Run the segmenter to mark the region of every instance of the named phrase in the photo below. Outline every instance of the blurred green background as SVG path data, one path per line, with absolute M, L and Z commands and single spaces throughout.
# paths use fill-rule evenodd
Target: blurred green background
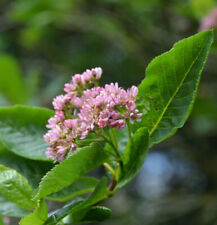
M 103 68 L 102 83 L 119 82 L 120 86 L 127 88 L 133 85 L 138 85 L 145 76 L 145 68 L 154 57 L 170 49 L 175 42 L 198 32 L 201 22 L 217 5 L 216 0 L 54 0 L 0 0 L 0 105 L 22 104 L 51 107 L 52 98 L 61 93 L 65 82 L 70 80 L 73 73 L 80 73 L 89 68 L 99 66 Z M 215 42 L 204 71 L 199 89 L 198 97 L 192 114 L 186 125 L 173 137 L 154 147 L 150 152 L 146 162 L 138 176 L 126 187 L 109 200 L 107 204 L 113 211 L 111 219 L 101 224 L 102 225 L 217 225 L 217 63 L 217 51 Z M 18 224 L 13 219 L 9 224 Z

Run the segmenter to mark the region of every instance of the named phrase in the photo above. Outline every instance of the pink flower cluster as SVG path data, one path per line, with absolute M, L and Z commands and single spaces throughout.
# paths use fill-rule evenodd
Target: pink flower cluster
M 57 96 L 53 101 L 53 106 L 56 111 L 55 116 L 49 119 L 47 128 L 51 129 L 44 136 L 45 141 L 49 143 L 50 146 L 46 153 L 48 157 L 54 160 L 61 161 L 66 157 L 67 153 L 76 149 L 77 147 L 76 140 L 83 139 L 92 131 L 99 131 L 107 126 L 118 129 L 123 129 L 126 124 L 126 119 L 130 119 L 131 123 L 135 121 L 139 121 L 142 114 L 137 111 L 135 103 L 138 91 L 137 87 L 133 86 L 129 89 L 127 91 L 119 87 L 117 83 L 106 84 L 105 87 L 100 87 L 96 85 L 101 76 L 102 72 L 102 68 L 96 68 L 91 70 L 87 70 L 82 74 L 77 74 L 72 77 L 72 82 L 65 84 L 64 90 L 67 94 Z

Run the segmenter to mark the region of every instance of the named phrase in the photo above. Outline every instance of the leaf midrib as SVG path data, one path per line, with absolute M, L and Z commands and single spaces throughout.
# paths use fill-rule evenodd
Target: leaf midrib
M 185 74 L 183 78 L 178 86 L 175 91 L 171 98 L 169 100 L 167 104 L 163 110 L 159 118 L 154 126 L 151 130 L 149 134 L 150 134 L 150 136 L 152 135 L 155 130 L 156 130 L 158 125 L 161 121 L 169 106 L 182 86 L 182 85 L 184 81 L 188 75 L 193 66 L 198 59 L 199 55 L 200 57 L 201 52 L 203 49 L 202 47 L 195 59 L 191 64 L 189 68 Z

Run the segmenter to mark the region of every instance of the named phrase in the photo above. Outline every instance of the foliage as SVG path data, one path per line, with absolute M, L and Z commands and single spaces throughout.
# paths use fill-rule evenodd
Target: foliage
M 43 108 L 23 106 L 13 106 L 0 108 L 0 139 L 1 143 L 0 154 L 1 158 L 0 175 L 0 215 L 12 216 L 12 209 L 14 212 L 13 216 L 22 217 L 20 225 L 32 224 L 37 225 L 48 224 L 75 224 L 102 221 L 108 218 L 111 213 L 110 209 L 97 205 L 112 196 L 120 188 L 125 185 L 137 175 L 145 160 L 150 146 L 160 142 L 174 134 L 176 130 L 184 125 L 192 109 L 198 87 L 200 76 L 207 58 L 213 39 L 213 31 L 205 31 L 183 40 L 178 43 L 168 52 L 154 59 L 147 68 L 145 78 L 139 86 L 139 92 L 137 101 L 139 109 L 143 112 L 142 121 L 132 125 L 128 124 L 128 137 L 126 137 L 127 128 L 121 131 L 107 130 L 105 139 L 106 145 L 99 143 L 87 144 L 93 140 L 87 138 L 86 146 L 82 146 L 62 162 L 52 166 L 45 156 L 46 144 L 43 140 L 43 135 L 46 131 L 45 126 L 49 117 L 53 116 L 53 111 Z M 110 184 L 107 186 L 107 176 L 99 180 L 87 173 L 102 165 L 110 174 Z M 45 199 L 67 202 L 63 207 L 49 214 Z M 21 84 L 18 81 L 18 87 L 6 93 L 12 101 L 11 94 L 13 90 L 16 96 Z M 89 192 L 89 196 L 77 197 Z M 19 19 L 26 18 L 24 13 Z
M 149 131 L 151 139 L 151 145 L 155 144 L 174 134 L 177 129 L 183 126 L 183 125 L 190 113 L 196 94 L 200 78 L 200 76 L 212 42 L 212 37 L 210 37 L 209 32 L 205 32 L 202 36 L 198 35 L 179 43 L 175 44 L 172 50 L 154 59 L 149 65 L 146 71 L 146 78 L 139 86 L 138 100 L 144 112 L 142 119 L 142 125 L 149 128 Z M 136 126 L 140 125 L 138 122 Z
M 9 150 L 18 155 L 31 159 L 47 160 L 45 153 L 45 149 L 47 148 L 47 144 L 43 140 L 43 135 L 46 131 L 45 125 L 46 125 L 48 118 L 52 116 L 53 112 L 50 110 L 41 108 L 37 108 L 22 106 L 11 106 L 13 107 L 0 108 L 0 140 Z
M 38 225 L 43 225 L 47 218 L 47 206 L 45 202 L 45 200 L 40 200 L 42 201 L 38 202 L 38 205 L 34 211 L 34 212 L 25 217 L 20 221 L 20 225 L 28 225 L 30 224 L 35 225 L 33 224 Z

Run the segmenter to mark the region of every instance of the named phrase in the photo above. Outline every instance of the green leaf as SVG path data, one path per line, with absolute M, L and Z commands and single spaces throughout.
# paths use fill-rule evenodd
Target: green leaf
M 85 216 L 82 220 L 81 223 L 86 223 L 101 222 L 107 219 L 111 216 L 111 212 L 112 212 L 109 208 L 102 206 L 97 206 L 93 207 L 87 212 Z
M 118 151 L 122 157 L 125 149 L 129 139 L 128 130 L 126 126 L 124 129 L 118 130 L 113 128 L 109 130 L 110 136 L 112 139 L 113 143 L 117 143 L 117 147 Z M 114 150 L 112 146 L 110 144 L 106 143 L 105 147 L 106 151 L 110 152 L 114 154 Z M 107 163 L 115 170 L 116 164 L 116 162 L 115 161 L 111 161 Z M 105 167 L 106 173 L 112 180 L 112 175 L 110 171 Z
M 94 142 L 92 145 L 79 149 L 75 152 L 70 157 L 54 167 L 54 168 L 45 175 L 41 182 L 39 186 L 39 191 L 36 197 L 36 199 L 42 198 L 50 194 L 58 191 L 68 186 L 77 180 L 82 176 L 96 168 L 100 165 L 108 160 L 108 156 L 100 145 Z
M 146 71 L 146 77 L 139 86 L 138 99 L 139 105 L 138 109 L 143 112 L 142 121 L 135 123 L 134 130 L 142 126 L 148 128 L 151 139 L 150 144 L 152 145 L 160 142 L 175 133 L 177 129 L 182 127 L 187 119 L 192 109 L 199 83 L 201 74 L 213 40 L 213 31 L 205 31 L 183 40 L 175 44 L 171 50 L 154 59 L 149 65 Z
M 29 210 L 35 207 L 35 202 L 30 199 L 32 199 L 33 191 L 32 187 L 29 185 L 27 180 L 22 176 L 14 170 L 8 168 L 1 165 L 0 166 L 0 193 L 6 198 L 20 207 L 25 209 L 29 209 Z
M 34 212 L 28 215 L 21 220 L 19 224 L 22 225 L 43 225 L 47 218 L 47 206 L 45 201 L 43 200 L 41 200 L 38 205 Z
M 79 195 L 86 194 L 84 193 L 92 192 L 96 186 L 99 182 L 99 180 L 95 178 L 91 177 L 85 177 L 87 176 L 79 178 L 76 182 L 58 192 L 52 194 L 46 197 L 47 199 L 55 201 L 67 201 Z
M 77 220 L 76 217 L 75 213 L 63 219 L 63 223 L 66 224 L 71 224 L 69 225 L 77 224 L 92 223 L 97 222 L 101 222 L 107 219 L 111 216 L 111 210 L 109 208 L 102 206 L 94 206 L 87 211 L 84 216 L 81 220 Z
M 119 130 L 112 128 L 112 132 L 111 130 L 111 128 L 109 132 L 111 137 L 112 137 L 113 143 L 117 142 L 118 148 L 119 153 L 122 155 L 124 154 L 124 151 L 126 147 L 126 145 L 129 139 L 128 134 L 128 130 L 126 126 L 124 129 Z M 105 149 L 108 150 L 112 152 L 114 151 L 112 147 L 107 143 L 106 142 Z
M 19 66 L 14 58 L 8 55 L 1 55 L 0 58 L 0 91 L 4 94 L 6 98 L 12 102 L 10 103 L 19 104 L 26 103 L 27 99 L 27 93 L 23 79 L 20 67 Z
M 58 222 L 62 220 L 62 219 L 68 215 L 70 215 L 73 211 L 75 209 L 78 207 L 80 208 L 80 206 L 84 201 L 84 199 L 79 197 L 72 200 L 72 201 L 60 209 L 50 214 L 48 218 L 45 222 L 44 225 L 53 225 L 58 224 Z M 84 210 L 84 213 L 86 213 L 86 210 Z M 79 215 L 81 215 L 80 213 Z
M 83 204 L 82 207 L 86 206 L 84 207 L 90 206 L 96 203 L 105 199 L 106 197 L 107 199 L 107 191 L 108 193 L 107 186 L 107 178 L 105 177 L 103 177 L 100 182 L 96 187 L 94 191 L 87 199 Z
M 118 179 L 119 187 L 121 187 L 125 185 L 135 177 L 143 165 L 148 152 L 149 141 L 149 137 L 147 129 L 143 127 L 144 128 L 139 128 L 128 143 L 125 150 L 122 161 L 123 162 L 122 166 L 119 167 L 117 181 Z
M 12 217 L 22 217 L 28 214 L 30 212 L 26 210 L 18 207 L 18 206 L 11 202 L 1 195 L 0 196 L 0 215 Z
M 28 181 L 33 188 L 38 188 L 38 185 L 41 180 L 42 177 L 53 167 L 53 163 L 51 162 L 37 161 L 24 158 L 14 154 L 6 149 L 4 146 L 0 146 L 0 164 L 5 165 L 3 166 L 9 167 L 15 170 L 21 174 L 22 176 L 26 177 Z
M 40 108 L 23 106 L 13 106 L 11 107 L 0 108 L 0 140 L 7 148 L 9 150 L 16 154 L 26 158 L 37 160 L 48 160 L 45 154 L 48 144 L 43 140 L 43 136 L 46 132 L 46 125 L 49 118 L 53 115 L 53 111 L 44 108 Z
M 61 220 L 68 215 L 72 214 L 72 217 L 74 217 L 74 221 L 78 221 L 82 220 L 91 207 L 93 205 L 101 201 L 106 199 L 107 197 L 108 190 L 107 189 L 107 178 L 105 177 L 103 177 L 99 184 L 96 187 L 93 193 L 85 200 L 80 199 L 74 200 L 70 203 L 65 206 L 61 209 L 56 212 L 49 217 L 45 224 L 48 225 L 52 225 L 56 224 Z

